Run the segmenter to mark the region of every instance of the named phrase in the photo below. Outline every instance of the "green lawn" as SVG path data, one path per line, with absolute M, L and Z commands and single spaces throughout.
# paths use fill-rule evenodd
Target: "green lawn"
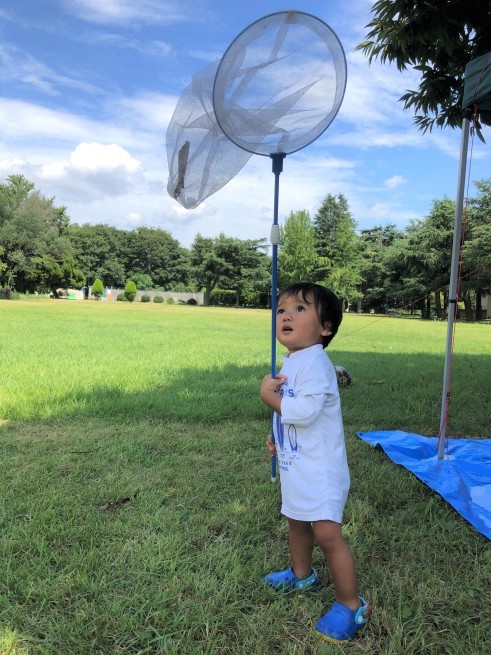
M 381 655 L 485 655 L 489 654 L 491 559 L 490 543 L 430 489 L 356 437 L 356 431 L 397 428 L 428 435 L 438 433 L 446 323 L 347 315 L 328 352 L 333 362 L 350 369 L 354 385 L 341 391 L 352 479 L 344 532 L 356 556 L 361 593 L 373 603 L 373 618 L 361 639 L 342 647 L 324 645 L 312 632 L 313 624 L 332 602 L 333 590 L 319 550 L 314 557 L 323 585 L 317 594 L 278 597 L 262 587 L 261 574 L 288 564 L 287 527 L 279 512 L 279 486 L 269 482 L 269 460 L 264 447 L 270 415 L 259 399 L 259 382 L 269 369 L 270 315 L 265 311 L 143 304 L 49 301 L 0 301 L 0 532 L 0 655 L 101 655 L 105 654 L 238 655 L 361 653 Z M 451 436 L 489 437 L 491 330 L 487 325 L 458 324 L 454 359 L 449 428 Z

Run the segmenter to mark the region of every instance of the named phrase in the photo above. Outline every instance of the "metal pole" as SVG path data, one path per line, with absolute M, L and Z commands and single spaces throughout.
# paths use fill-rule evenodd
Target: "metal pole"
M 463 118 L 459 170 L 452 253 L 448 303 L 448 316 L 446 349 L 443 382 L 440 429 L 438 448 L 438 460 L 443 459 L 447 433 L 448 405 L 450 397 L 450 386 L 451 360 L 454 322 L 456 317 L 458 299 L 457 295 L 459 263 L 462 233 L 462 221 L 464 198 L 468 143 L 470 123 L 470 111 L 466 111 Z
M 272 171 L 275 175 L 274 190 L 274 203 L 273 224 L 271 230 L 272 256 L 272 278 L 271 311 L 272 316 L 271 327 L 271 374 L 274 379 L 276 376 L 276 318 L 277 296 L 278 292 L 277 283 L 277 271 L 278 267 L 277 260 L 277 249 L 280 242 L 280 232 L 278 222 L 279 182 L 279 177 L 283 169 L 283 161 L 285 157 L 285 153 L 275 153 L 270 155 L 272 162 Z M 273 455 L 271 458 L 271 480 L 275 483 L 277 475 L 277 458 Z M 273 422 L 272 418 L 272 438 L 274 442 Z

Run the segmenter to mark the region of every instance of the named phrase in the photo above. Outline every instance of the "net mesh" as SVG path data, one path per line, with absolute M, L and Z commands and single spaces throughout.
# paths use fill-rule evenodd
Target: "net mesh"
M 166 144 L 169 174 L 167 189 L 168 193 L 187 209 L 195 208 L 209 196 L 221 188 L 240 171 L 251 155 L 237 147 L 220 129 L 215 116 L 212 99 L 213 84 L 218 66 L 218 62 L 206 67 L 194 75 L 191 82 L 182 93 L 168 127 L 166 135 Z
M 346 85 L 346 62 L 343 49 L 336 35 L 327 24 L 314 16 L 302 12 L 288 11 L 268 15 L 252 24 L 233 41 L 219 63 L 213 89 L 213 101 L 216 118 L 223 132 L 238 146 L 248 152 L 267 156 L 281 152 L 287 154 L 300 150 L 319 137 L 334 119 L 342 102 Z

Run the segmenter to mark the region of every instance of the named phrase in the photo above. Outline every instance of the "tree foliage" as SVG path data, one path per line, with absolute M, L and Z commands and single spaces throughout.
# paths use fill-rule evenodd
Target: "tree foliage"
M 188 283 L 189 275 L 189 254 L 169 232 L 158 228 L 140 227 L 135 230 L 125 233 L 122 244 L 123 259 L 125 270 L 130 271 L 132 275 L 140 274 L 149 276 L 154 286 L 166 289 L 172 289 L 174 285 L 180 282 Z
M 227 264 L 226 268 L 227 272 L 220 278 L 220 285 L 235 292 L 235 304 L 239 307 L 241 298 L 246 297 L 254 290 L 259 291 L 267 291 L 270 283 L 271 274 L 268 259 L 265 252 L 264 240 L 242 240 L 221 235 L 216 244 L 216 253 Z
M 84 282 L 84 275 L 77 267 L 71 243 L 66 233 L 66 229 L 69 222 L 65 207 L 55 207 L 53 199 L 45 199 L 23 175 L 8 176 L 6 184 L 0 184 L 0 285 L 11 287 L 21 292 L 50 291 L 56 296 L 58 288 L 81 287 Z
M 291 212 L 285 221 L 284 226 L 280 226 L 280 234 L 281 238 L 278 257 L 279 287 L 283 288 L 293 283 L 312 279 L 317 265 L 318 257 L 313 223 L 307 211 L 303 211 Z
M 130 303 L 134 301 L 136 297 L 137 292 L 137 288 L 135 282 L 132 280 L 128 280 L 125 285 L 124 292 L 124 294 L 126 298 Z
M 455 201 L 446 198 L 433 201 L 431 212 L 423 219 L 411 222 L 404 232 L 395 231 L 390 239 L 384 239 L 380 228 L 361 232 L 363 264 L 362 269 L 363 283 L 361 287 L 363 294 L 362 306 L 365 310 L 373 308 L 377 311 L 388 309 L 419 309 L 423 318 L 430 318 L 430 308 L 440 318 L 445 318 L 444 308 L 448 298 L 455 216 Z M 475 302 L 477 319 L 481 318 L 480 311 L 481 295 L 491 292 L 491 180 L 476 182 L 479 192 L 478 198 L 471 199 L 465 210 L 465 221 L 462 275 L 459 298 L 464 302 L 467 320 L 474 318 L 471 302 Z
M 92 286 L 91 291 L 92 295 L 98 300 L 101 298 L 104 293 L 104 286 L 102 280 L 98 277 L 94 282 Z
M 422 74 L 418 89 L 408 91 L 400 99 L 404 104 L 404 108 L 414 110 L 416 125 L 424 132 L 434 127 L 461 127 L 465 67 L 471 60 L 489 52 L 491 45 L 491 3 L 487 0 L 434 0 L 428 1 L 412 0 L 379 0 L 372 5 L 373 18 L 367 26 L 367 39 L 358 46 L 366 55 L 370 64 L 375 58 L 383 62 L 394 62 L 400 71 L 412 66 Z
M 133 280 L 138 288 L 144 290 L 148 290 L 152 289 L 154 285 L 152 278 L 147 274 L 143 273 L 139 273 L 129 272 L 129 279 Z
M 204 305 L 209 304 L 211 293 L 217 286 L 236 291 L 236 304 L 239 304 L 240 296 L 254 287 L 262 291 L 269 278 L 268 263 L 264 250 L 264 242 L 260 240 L 248 240 L 244 241 L 221 234 L 215 238 L 204 237 L 198 233 L 191 247 L 191 261 L 193 268 L 193 275 L 198 289 L 204 289 Z
M 155 228 L 141 228 L 130 232 L 106 225 L 71 225 L 65 207 L 55 207 L 54 199 L 46 199 L 24 176 L 12 175 L 0 187 L 0 287 L 22 291 L 56 292 L 61 288 L 82 288 L 86 282 L 95 289 L 97 277 L 108 286 L 122 286 L 128 280 L 127 292 L 135 299 L 137 288 L 160 286 L 172 291 L 204 289 L 206 305 L 213 290 L 219 301 L 231 304 L 265 304 L 271 288 L 271 261 L 263 240 L 241 240 L 221 234 L 214 238 L 197 235 L 190 249 L 183 248 L 168 232 Z M 337 293 L 347 306 L 358 300 L 358 308 L 366 311 L 411 308 L 420 308 L 422 317 L 430 317 L 430 309 L 443 318 L 449 280 L 455 209 L 455 203 L 447 198 L 434 200 L 429 214 L 422 220 L 412 221 L 404 231 L 391 224 L 363 230 L 358 234 L 345 196 L 328 194 L 312 221 L 307 211 L 291 212 L 280 230 L 279 269 L 280 287 L 304 279 L 327 285 Z M 460 294 L 468 319 L 481 317 L 480 296 L 491 292 L 491 179 L 476 181 L 477 195 L 469 200 L 465 213 L 465 236 Z
M 385 226 L 378 226 L 360 231 L 360 273 L 362 280 L 359 286 L 361 297 L 359 301 L 359 308 L 368 309 L 380 309 L 389 305 L 389 299 L 386 286 L 386 278 L 387 270 L 385 256 L 388 248 L 404 237 L 403 232 L 397 230 L 395 224 L 389 224 Z
M 73 248 L 75 258 L 79 266 L 84 272 L 90 285 L 97 278 L 103 279 L 108 287 L 122 287 L 127 277 L 123 258 L 124 252 L 124 240 L 125 232 L 109 225 L 99 224 L 87 224 L 81 225 L 73 224 L 68 227 L 67 234 Z
M 476 319 L 480 320 L 482 316 L 482 310 L 480 300 L 483 294 L 491 294 L 491 179 L 476 181 L 475 185 L 478 191 L 477 197 L 470 199 L 468 216 L 465 222 L 462 274 L 463 278 L 462 285 L 464 289 L 474 291 L 476 298 Z
M 328 194 L 316 214 L 314 221 L 314 233 L 318 257 L 318 264 L 316 272 L 316 279 L 333 290 L 347 306 L 360 295 L 358 288 L 362 280 L 359 270 L 360 266 L 360 259 L 358 253 L 358 242 L 359 238 L 356 232 L 356 224 L 350 212 L 347 200 L 343 194 L 334 195 Z

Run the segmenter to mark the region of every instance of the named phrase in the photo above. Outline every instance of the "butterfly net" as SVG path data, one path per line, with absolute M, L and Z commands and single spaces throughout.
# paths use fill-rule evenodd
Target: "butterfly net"
M 301 12 L 287 11 L 268 15 L 249 26 L 230 45 L 219 64 L 213 88 L 213 100 L 216 118 L 223 132 L 238 146 L 251 153 L 268 156 L 274 153 L 291 153 L 303 148 L 320 136 L 333 120 L 342 102 L 346 84 L 346 62 L 343 49 L 335 33 L 321 19 Z
M 224 135 L 216 120 L 212 99 L 213 84 L 218 66 L 218 62 L 206 67 L 194 75 L 191 82 L 182 93 L 168 127 L 166 135 L 166 144 L 169 172 L 167 189 L 168 193 L 187 209 L 195 208 L 209 196 L 217 191 L 239 172 L 251 155 L 239 148 Z

